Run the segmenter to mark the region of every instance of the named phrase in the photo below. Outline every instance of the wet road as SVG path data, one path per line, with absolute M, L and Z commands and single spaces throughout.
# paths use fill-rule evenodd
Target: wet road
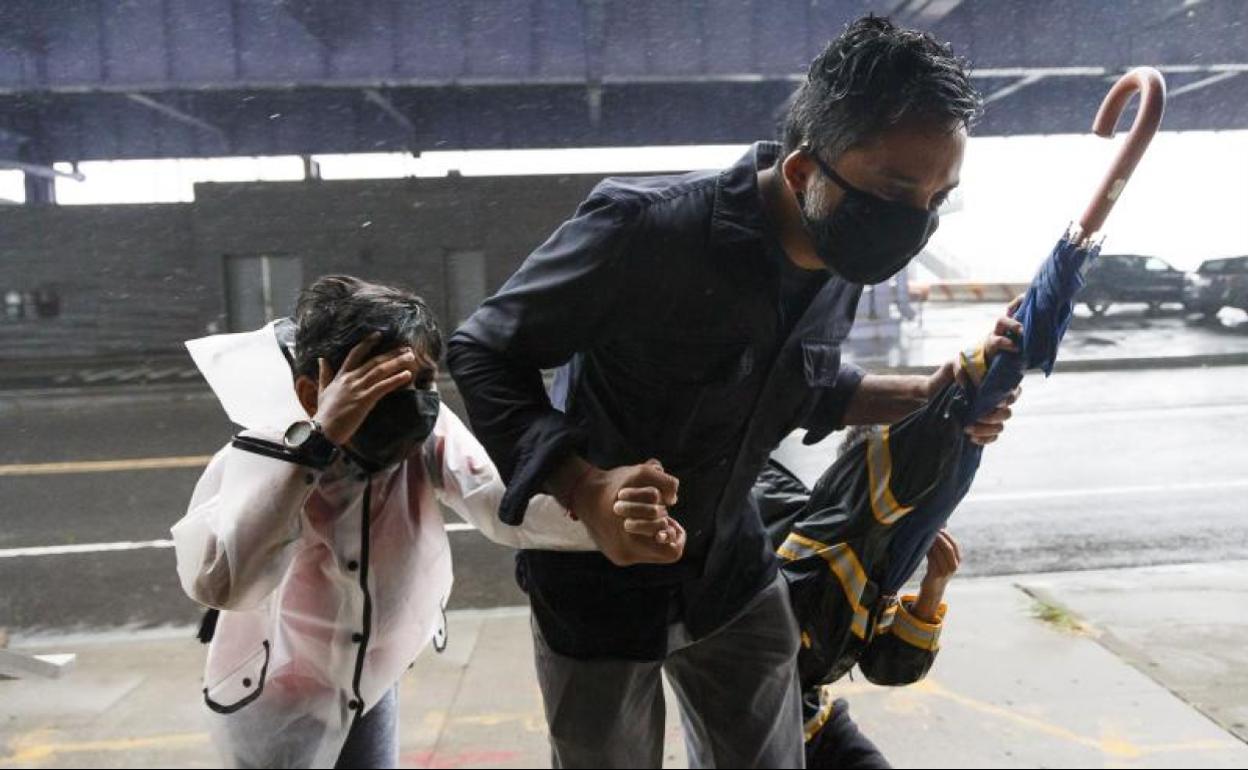
M 1006 438 L 988 451 L 971 497 L 955 515 L 952 527 L 963 543 L 969 575 L 1248 558 L 1248 366 L 1107 373 L 1066 373 L 1047 381 L 1031 381 Z M 0 399 L 0 547 L 0 626 L 23 632 L 193 622 L 199 611 L 181 595 L 174 576 L 172 551 L 164 546 L 170 525 L 180 516 L 204 460 L 229 437 L 230 427 L 208 394 L 176 389 L 161 394 Z M 453 607 L 486 607 L 521 603 L 524 599 L 511 581 L 512 555 L 469 530 L 451 533 L 457 576 Z M 817 475 L 831 446 L 807 452 L 806 469 Z
M 951 519 L 950 529 L 962 541 L 967 574 L 998 574 L 1086 569 L 1245 558 L 1248 548 L 1248 367 L 1103 373 L 1066 373 L 1048 379 L 1030 377 L 1005 437 L 987 449 L 972 492 Z M 828 442 L 803 455 L 802 475 L 818 474 L 832 446 Z

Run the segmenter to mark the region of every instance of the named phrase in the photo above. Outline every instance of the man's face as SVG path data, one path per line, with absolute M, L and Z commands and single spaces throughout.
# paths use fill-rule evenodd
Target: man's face
M 916 124 L 893 127 L 874 139 L 847 151 L 835 160 L 824 158 L 849 185 L 882 198 L 925 210 L 937 210 L 959 182 L 967 135 L 964 127 L 953 129 Z M 786 176 L 794 190 L 806 192 L 807 216 L 821 218 L 832 212 L 844 196 L 844 191 L 819 171 L 813 160 L 799 151 L 786 162 Z

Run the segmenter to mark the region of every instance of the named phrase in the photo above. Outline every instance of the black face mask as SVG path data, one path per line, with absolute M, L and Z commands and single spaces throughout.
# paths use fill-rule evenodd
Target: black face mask
M 378 401 L 351 440 L 351 448 L 364 459 L 382 468 L 405 458 L 432 433 L 440 408 L 440 398 L 436 391 L 405 388 L 388 394 Z
M 885 281 L 903 269 L 913 257 L 921 251 L 938 226 L 940 217 L 935 212 L 919 209 L 899 202 L 889 201 L 856 188 L 848 183 L 811 150 L 806 150 L 826 176 L 843 189 L 844 197 L 833 211 L 821 218 L 812 218 L 806 211 L 804 195 L 797 193 L 804 224 L 814 243 L 816 254 L 834 273 L 851 282 L 862 284 L 875 284 Z

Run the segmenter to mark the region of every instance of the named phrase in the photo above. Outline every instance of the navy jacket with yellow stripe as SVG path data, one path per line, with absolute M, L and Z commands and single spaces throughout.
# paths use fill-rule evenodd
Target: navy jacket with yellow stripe
M 857 665 L 870 682 L 882 685 L 908 685 L 928 674 L 938 651 L 945 606 L 941 605 L 935 622 L 923 621 L 909 610 L 914 597 L 897 594 L 917 569 L 934 538 L 968 490 L 980 463 L 981 449 L 965 438 L 962 426 L 966 395 L 960 387 L 952 384 L 926 406 L 892 426 L 868 429 L 864 438 L 843 452 L 811 489 L 773 459 L 755 482 L 754 496 L 782 563 L 803 640 L 798 660 L 802 688 L 808 757 L 816 767 L 823 728 L 833 713 L 833 702 L 822 686 L 836 681 Z

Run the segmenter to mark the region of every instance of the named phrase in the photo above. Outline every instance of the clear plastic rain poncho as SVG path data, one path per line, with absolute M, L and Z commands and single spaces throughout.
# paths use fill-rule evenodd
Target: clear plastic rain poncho
M 352 724 L 388 692 L 431 640 L 444 637 L 444 610 L 452 585 L 451 553 L 439 501 L 496 542 L 518 548 L 593 550 L 588 533 L 551 496 L 534 497 L 521 528 L 503 525 L 495 515 L 505 488 L 485 451 L 458 418 L 444 405 L 429 440 L 404 461 L 371 474 L 341 455 L 325 468 L 310 467 L 282 444 L 287 426 L 306 417 L 294 394 L 291 373 L 272 324 L 255 332 L 215 336 L 187 342 L 188 348 L 231 419 L 246 429 L 215 455 L 196 486 L 187 514 L 173 527 L 179 577 L 186 593 L 201 604 L 221 610 L 205 668 L 203 696 L 214 739 L 228 765 L 273 767 L 333 767 Z

